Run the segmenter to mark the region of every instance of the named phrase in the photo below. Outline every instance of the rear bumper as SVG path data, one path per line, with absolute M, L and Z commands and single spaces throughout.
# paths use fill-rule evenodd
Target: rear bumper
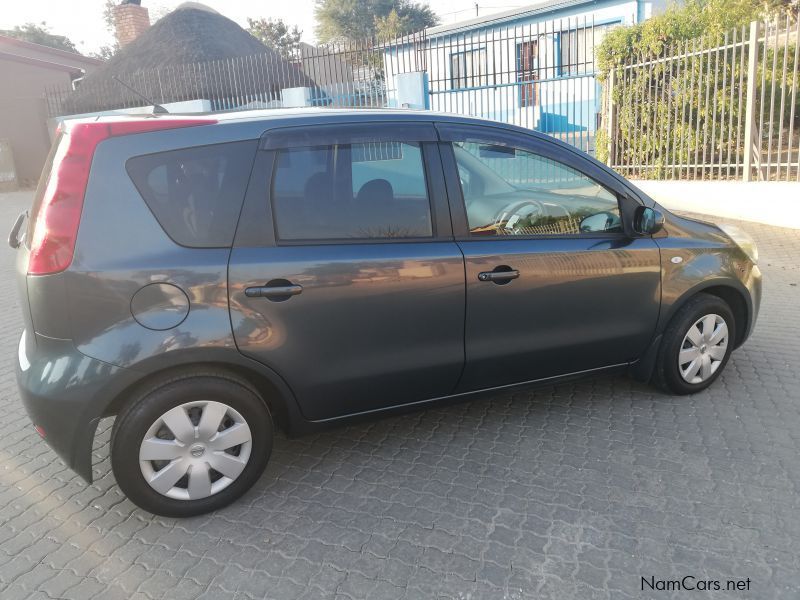
M 92 482 L 91 450 L 95 432 L 99 421 L 112 399 L 137 379 L 134 372 L 88 357 L 77 350 L 71 340 L 47 338 L 24 330 L 19 344 L 16 376 L 22 402 L 33 423 L 42 431 L 45 440 L 70 468 L 88 482 Z

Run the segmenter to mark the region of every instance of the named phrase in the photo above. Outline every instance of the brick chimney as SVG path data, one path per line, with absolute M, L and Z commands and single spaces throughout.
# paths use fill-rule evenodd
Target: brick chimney
M 141 0 L 126 0 L 114 8 L 114 20 L 116 32 L 116 37 L 120 47 L 124 47 L 135 39 L 150 27 L 150 21 L 148 9 L 140 5 Z

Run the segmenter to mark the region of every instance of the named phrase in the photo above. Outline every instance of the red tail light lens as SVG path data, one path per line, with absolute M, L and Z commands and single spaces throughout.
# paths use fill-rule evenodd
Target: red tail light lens
M 216 119 L 198 118 L 150 118 L 113 121 L 78 122 L 68 127 L 55 153 L 50 174 L 37 214 L 31 215 L 34 220 L 28 268 L 28 274 L 41 275 L 56 273 L 65 270 L 72 262 L 84 199 L 94 152 L 100 142 L 111 137 L 168 129 L 217 123 Z
M 58 272 L 67 268 L 72 260 L 78 227 L 89 170 L 96 145 L 108 136 L 108 126 L 98 126 L 94 123 L 80 123 L 73 126 L 62 140 L 54 157 L 51 173 L 47 184 L 33 231 L 28 269 L 29 274 L 40 275 Z

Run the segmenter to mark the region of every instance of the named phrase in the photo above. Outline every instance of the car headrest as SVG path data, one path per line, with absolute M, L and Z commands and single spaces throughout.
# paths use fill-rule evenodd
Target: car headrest
M 362 185 L 356 197 L 357 204 L 383 204 L 392 202 L 394 199 L 394 193 L 390 182 L 385 179 L 373 179 Z

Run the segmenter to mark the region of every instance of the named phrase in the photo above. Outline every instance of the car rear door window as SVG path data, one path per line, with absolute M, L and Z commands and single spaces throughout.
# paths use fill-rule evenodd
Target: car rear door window
M 256 151 L 257 140 L 245 141 L 188 148 L 140 156 L 129 159 L 126 164 L 127 171 L 137 189 L 163 229 L 176 243 L 190 247 L 225 247 L 231 245 Z
M 567 165 L 535 153 L 508 145 L 471 142 L 454 142 L 453 147 L 466 208 L 470 236 L 549 235 L 573 235 L 607 233 L 621 233 L 623 229 L 616 195 L 589 177 Z
M 272 183 L 272 201 L 278 239 L 287 241 L 428 238 L 433 235 L 430 203 L 420 143 L 382 141 L 372 142 L 278 149 Z

